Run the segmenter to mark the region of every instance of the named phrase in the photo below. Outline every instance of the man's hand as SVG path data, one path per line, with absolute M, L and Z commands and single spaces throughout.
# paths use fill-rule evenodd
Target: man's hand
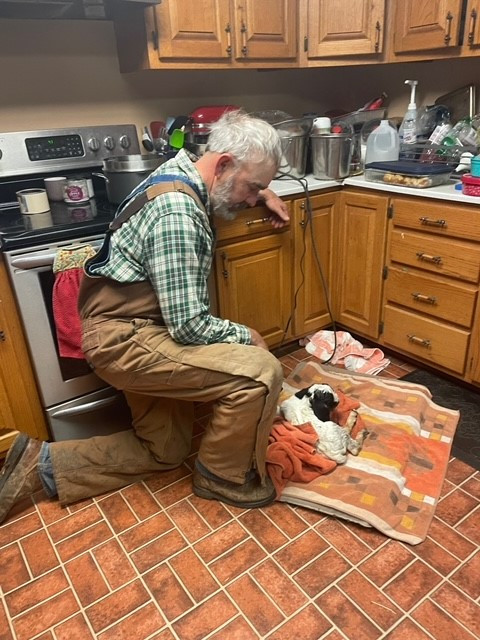
M 254 329 L 250 328 L 251 340 L 251 344 L 255 346 L 257 346 L 264 349 L 268 351 L 269 349 L 266 343 L 260 334 Z
M 289 220 L 288 208 L 285 202 L 270 189 L 265 189 L 259 192 L 259 197 L 271 211 L 270 222 L 274 228 L 282 228 Z

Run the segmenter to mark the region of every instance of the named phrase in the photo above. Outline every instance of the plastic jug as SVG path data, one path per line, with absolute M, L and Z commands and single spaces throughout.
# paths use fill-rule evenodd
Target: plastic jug
M 366 151 L 365 164 L 373 162 L 396 161 L 399 159 L 399 137 L 396 128 L 391 125 L 388 120 L 381 120 L 380 125 L 371 132 L 367 140 Z

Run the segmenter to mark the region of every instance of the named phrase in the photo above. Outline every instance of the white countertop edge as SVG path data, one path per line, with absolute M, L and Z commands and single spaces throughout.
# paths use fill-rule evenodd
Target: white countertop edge
M 367 181 L 363 175 L 346 178 L 342 184 L 357 187 L 387 192 L 391 194 L 397 194 L 436 199 L 460 203 L 466 203 L 480 205 L 480 197 L 464 195 L 461 191 L 456 190 L 453 182 L 441 186 L 426 188 L 415 188 L 384 184 L 377 182 Z
M 269 188 L 279 196 L 285 196 L 304 193 L 303 186 L 297 180 L 287 179 L 275 179 L 270 183 Z M 306 179 L 309 191 L 314 191 L 336 187 L 342 187 L 342 181 L 328 180 L 319 180 L 308 174 L 303 180 Z
M 397 194 L 443 200 L 460 203 L 480 205 L 480 197 L 464 195 L 461 191 L 455 189 L 453 182 L 440 186 L 420 189 L 384 184 L 377 182 L 367 181 L 363 175 L 349 177 L 342 181 L 328 180 L 319 180 L 308 174 L 305 178 L 310 192 L 326 189 L 337 188 L 345 185 L 386 192 L 393 195 Z M 299 181 L 290 179 L 275 179 L 270 183 L 269 188 L 279 196 L 286 196 L 298 194 L 303 194 L 303 187 Z

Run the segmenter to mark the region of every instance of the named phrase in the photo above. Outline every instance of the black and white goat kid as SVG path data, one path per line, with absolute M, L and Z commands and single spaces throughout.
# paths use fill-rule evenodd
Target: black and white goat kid
M 280 404 L 280 410 L 287 421 L 294 425 L 298 425 L 310 422 L 318 436 L 316 447 L 318 451 L 338 463 L 344 463 L 347 458 L 347 451 L 357 456 L 368 432 L 364 429 L 358 434 L 356 439 L 352 438 L 350 434 L 352 429 L 356 423 L 358 414 L 356 411 L 351 411 L 345 426 L 341 426 L 330 420 L 330 413 L 339 404 L 339 398 L 330 385 L 324 384 L 315 384 L 301 390 Z

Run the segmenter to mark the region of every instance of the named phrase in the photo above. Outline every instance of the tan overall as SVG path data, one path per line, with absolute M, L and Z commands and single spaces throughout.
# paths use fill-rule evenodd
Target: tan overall
M 82 349 L 96 374 L 112 386 L 124 392 L 132 413 L 132 430 L 81 440 L 64 441 L 51 444 L 52 463 L 60 502 L 64 504 L 119 488 L 144 478 L 148 473 L 178 467 L 190 453 L 194 402 L 213 402 L 213 413 L 201 441 L 197 459 L 210 471 L 221 478 L 240 484 L 244 482 L 246 473 L 254 466 L 264 479 L 266 450 L 283 378 L 280 362 L 267 351 L 256 346 L 226 343 L 207 345 L 184 345 L 174 342 L 165 328 L 155 293 L 148 282 L 121 283 L 102 277 L 85 276 L 80 290 L 79 307 L 83 325 Z M 177 189 L 185 192 L 199 202 L 195 193 L 181 182 L 157 184 L 146 191 L 149 200 L 166 191 Z

